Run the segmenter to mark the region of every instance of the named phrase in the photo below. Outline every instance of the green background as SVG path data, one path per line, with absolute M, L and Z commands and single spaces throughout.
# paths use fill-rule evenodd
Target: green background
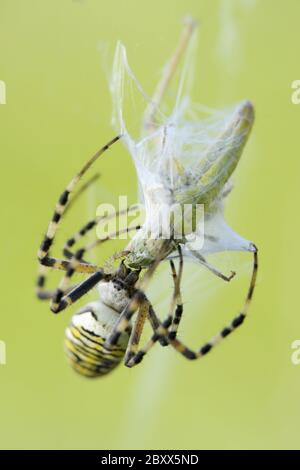
M 7 104 L 0 107 L 1 203 L 1 280 L 0 339 L 7 343 L 7 365 L 0 365 L 0 448 L 98 449 L 135 448 L 173 449 L 258 448 L 299 448 L 300 399 L 300 367 L 291 363 L 291 343 L 300 337 L 299 290 L 299 131 L 300 107 L 291 103 L 291 82 L 299 78 L 300 4 L 298 0 L 184 0 L 123 0 L 106 2 L 99 0 L 0 0 L 0 77 L 7 85 Z M 131 65 L 146 90 L 151 92 L 163 64 L 175 45 L 181 27 L 180 20 L 187 12 L 201 21 L 195 99 L 209 106 L 221 108 L 244 98 L 252 99 L 256 109 L 256 120 L 253 132 L 235 175 L 235 188 L 228 200 L 226 214 L 231 226 L 258 245 L 260 250 L 260 272 L 250 318 L 242 328 L 202 361 L 189 363 L 173 351 L 157 347 L 138 368 L 130 370 L 122 366 L 109 377 L 92 381 L 85 380 L 73 373 L 65 361 L 62 345 L 64 329 L 70 318 L 70 310 L 54 317 L 47 306 L 34 298 L 37 250 L 59 193 L 88 156 L 114 135 L 110 125 L 111 103 L 100 51 L 104 41 L 112 52 L 118 38 L 126 44 Z M 250 255 L 220 254 L 213 260 L 226 271 L 236 269 L 239 275 L 229 286 L 196 265 L 186 266 L 183 292 L 186 312 L 180 335 L 191 345 L 199 346 L 231 319 L 242 305 L 251 266 Z M 57 246 L 92 216 L 99 202 L 115 202 L 117 194 L 128 194 L 133 202 L 136 192 L 135 173 L 126 149 L 119 145 L 97 167 L 102 173 L 101 179 L 82 199 L 61 229 Z M 151 288 L 159 314 L 166 316 L 172 284 L 168 271 L 156 275 Z M 101 254 L 103 260 L 113 252 L 114 244 L 108 244 Z M 88 297 L 96 298 L 96 291 Z

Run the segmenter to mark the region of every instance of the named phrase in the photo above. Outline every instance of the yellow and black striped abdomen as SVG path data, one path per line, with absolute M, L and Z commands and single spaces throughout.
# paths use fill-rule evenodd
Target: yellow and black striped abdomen
M 109 335 L 118 318 L 118 313 L 104 307 L 102 303 L 97 302 L 98 315 L 93 311 L 75 314 L 66 330 L 65 345 L 65 350 L 71 366 L 75 371 L 84 376 L 93 378 L 104 375 L 112 371 L 123 359 L 129 339 L 128 333 L 122 334 L 117 344 L 108 349 L 104 346 L 105 341 Z M 101 318 L 99 318 L 99 303 L 101 307 Z

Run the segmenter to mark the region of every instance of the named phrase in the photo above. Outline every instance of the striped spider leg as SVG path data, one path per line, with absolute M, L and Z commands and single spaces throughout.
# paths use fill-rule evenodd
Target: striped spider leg
M 258 252 L 257 248 L 253 244 L 253 262 L 252 273 L 249 286 L 244 305 L 240 313 L 236 316 L 234 318 L 231 323 L 221 330 L 217 335 L 212 338 L 200 348 L 195 352 L 185 346 L 182 342 L 177 339 L 173 339 L 169 337 L 170 344 L 181 354 L 188 359 L 193 360 L 201 357 L 205 355 L 223 339 L 233 332 L 237 328 L 242 325 L 244 321 L 247 316 L 249 307 L 252 299 L 256 283 L 257 274 L 258 266 Z M 176 292 L 179 288 L 179 284 L 177 282 L 174 287 L 174 296 L 180 299 L 180 289 L 177 294 Z
M 168 339 L 175 339 L 177 335 L 178 328 L 182 317 L 183 311 L 183 305 L 181 295 L 180 286 L 182 278 L 183 268 L 183 259 L 181 247 L 179 245 L 178 249 L 179 257 L 179 265 L 178 276 L 177 274 L 174 262 L 170 259 L 170 263 L 173 280 L 174 286 L 174 292 L 171 304 L 170 312 L 173 312 L 175 309 L 174 315 L 172 318 L 168 335 Z
M 182 312 L 182 304 L 181 299 L 179 275 L 174 271 L 174 289 L 173 298 L 171 303 L 172 305 L 177 304 L 176 309 L 178 309 L 177 314 L 174 315 L 174 320 L 171 314 L 166 319 L 159 327 L 147 344 L 135 354 L 127 365 L 132 367 L 141 362 L 146 353 L 151 349 L 159 337 L 163 337 L 174 349 L 186 358 L 190 360 L 194 360 L 204 356 L 205 355 L 243 323 L 247 316 L 250 303 L 252 299 L 257 277 L 258 261 L 257 248 L 253 245 L 253 265 L 250 283 L 244 305 L 240 313 L 232 320 L 230 324 L 223 328 L 217 335 L 213 337 L 200 348 L 194 352 L 175 337 L 176 335 L 176 328 L 171 328 L 171 332 L 168 328 L 175 323 L 175 318 L 180 319 Z
M 118 211 L 114 214 L 109 215 L 105 216 L 98 216 L 90 220 L 79 230 L 71 237 L 68 239 L 63 248 L 63 254 L 66 258 L 71 259 L 76 253 L 70 249 L 74 247 L 74 245 L 78 243 L 80 239 L 87 235 L 100 221 L 107 221 L 113 218 L 119 217 L 120 215 L 129 214 L 131 210 L 135 210 L 136 206 L 132 206 L 125 209 Z M 117 235 L 121 233 L 127 232 L 130 230 L 123 230 L 123 232 L 120 232 L 107 236 L 107 239 L 110 239 Z M 85 251 L 91 250 L 94 246 L 90 245 L 89 247 L 86 247 Z M 141 228 L 138 225 L 133 230 Z
M 172 312 L 175 309 L 174 315 L 171 322 L 170 330 L 168 335 L 170 339 L 175 339 L 183 313 L 183 306 L 181 298 L 180 286 L 182 277 L 183 269 L 183 258 L 181 246 L 179 245 L 177 248 L 178 252 L 179 264 L 179 270 L 177 275 L 173 259 L 170 259 L 170 265 L 175 289 L 170 311 Z M 199 262 L 207 269 L 215 275 L 224 281 L 229 282 L 233 279 L 236 274 L 235 270 L 230 272 L 232 273 L 228 276 L 224 274 L 216 268 L 206 261 L 204 257 L 194 250 L 190 250 L 194 255 Z M 206 237 L 210 237 L 207 234 Z
M 94 162 L 108 149 L 122 137 L 118 136 L 109 142 L 93 155 L 71 181 L 61 195 L 56 205 L 54 213 L 45 236 L 38 252 L 38 259 L 41 266 L 48 267 L 65 271 L 70 274 L 74 272 L 74 269 L 77 273 L 92 274 L 89 278 L 73 288 L 72 290 L 68 289 L 67 297 L 62 303 L 65 308 L 83 295 L 102 279 L 107 277 L 102 269 L 97 266 L 90 263 L 83 262 L 79 252 L 72 262 L 64 260 L 57 259 L 50 256 L 50 250 L 53 244 L 55 236 L 61 220 L 71 202 L 70 195 L 75 189 L 78 183 L 82 177 Z M 37 294 L 40 299 L 50 298 L 54 309 L 63 297 L 63 293 L 56 290 L 54 297 L 52 292 L 47 291 L 43 292 L 45 281 L 45 271 L 43 267 L 37 282 L 38 287 Z M 62 305 L 59 306 L 62 310 Z
M 48 300 L 52 299 L 56 291 L 54 290 L 45 289 L 46 276 L 50 268 L 43 265 L 39 265 L 38 275 L 37 282 L 36 291 L 36 295 L 39 300 Z M 74 193 L 73 197 L 65 210 L 64 215 L 65 216 L 79 196 L 94 182 L 99 178 L 100 174 L 96 174 L 91 178 L 75 193 Z M 72 290 L 75 285 L 69 288 Z

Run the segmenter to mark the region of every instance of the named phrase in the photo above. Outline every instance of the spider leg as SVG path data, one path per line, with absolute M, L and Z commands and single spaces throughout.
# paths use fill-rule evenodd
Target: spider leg
M 50 307 L 53 313 L 58 313 L 74 303 L 96 286 L 100 281 L 104 280 L 108 281 L 112 276 L 105 274 L 102 269 L 98 268 L 99 270 L 86 279 L 76 286 L 70 291 L 70 289 L 62 290 L 58 292 L 58 288 L 56 291 L 51 301 Z
M 253 246 L 254 249 L 253 254 L 253 266 L 251 278 L 245 302 L 240 314 L 235 317 L 228 326 L 224 328 L 215 336 L 196 351 L 190 350 L 186 345 L 176 338 L 174 339 L 170 338 L 168 329 L 172 321 L 172 316 L 169 315 L 165 321 L 159 326 L 145 346 L 136 353 L 130 360 L 127 366 L 132 367 L 140 363 L 145 355 L 153 346 L 158 339 L 162 337 L 166 339 L 171 346 L 179 353 L 189 360 L 194 360 L 204 356 L 225 338 L 240 326 L 244 321 L 247 316 L 249 307 L 252 299 L 256 283 L 258 264 L 257 248 Z
M 153 309 L 149 301 L 146 298 L 145 301 L 140 305 L 139 310 L 132 329 L 131 334 L 125 356 L 125 365 L 130 367 L 131 362 L 136 355 L 138 351 L 138 347 L 145 323 L 146 320 L 148 319 L 152 327 L 154 333 L 156 333 L 157 329 L 161 326 L 160 322 Z M 161 344 L 163 346 L 169 345 L 165 338 L 159 336 L 157 339 Z M 155 345 L 156 339 L 151 346 L 151 347 Z M 169 324 L 166 324 L 165 327 L 169 327 Z
M 178 246 L 179 260 L 179 271 L 177 275 L 174 263 L 171 259 L 170 263 L 174 285 L 174 291 L 173 300 L 171 304 L 171 313 L 176 305 L 175 312 L 171 323 L 169 335 L 169 339 L 175 339 L 176 337 L 180 322 L 182 317 L 183 311 L 183 307 L 181 295 L 180 286 L 182 278 L 183 268 L 183 260 L 182 251 L 180 246 Z
M 42 300 L 52 298 L 52 300 L 57 293 L 56 291 L 45 290 L 46 271 L 43 267 L 53 268 L 66 271 L 68 273 L 75 271 L 79 273 L 89 274 L 97 272 L 100 269 L 95 265 L 77 260 L 76 265 L 72 262 L 51 257 L 49 253 L 62 217 L 71 206 L 76 198 L 99 176 L 96 175 L 81 187 L 78 192 L 73 195 L 73 198 L 70 198 L 70 194 L 75 188 L 82 177 L 94 162 L 112 145 L 119 140 L 121 136 L 117 136 L 102 148 L 91 158 L 87 162 L 77 174 L 70 182 L 63 193 L 61 195 L 56 205 L 54 213 L 46 234 L 38 252 L 38 257 L 41 267 L 38 276 L 36 293 L 38 298 Z M 66 294 L 76 287 L 76 285 L 65 289 L 64 295 Z
M 100 175 L 99 173 L 96 173 L 91 177 L 74 193 L 72 198 L 69 202 L 64 212 L 64 216 L 65 216 L 67 212 L 71 209 L 76 201 L 92 184 L 99 179 Z
M 48 300 L 52 298 L 55 293 L 55 290 L 45 290 L 46 276 L 48 271 L 50 267 L 57 269 L 66 270 L 69 268 L 69 263 L 64 260 L 59 260 L 55 258 L 47 257 L 44 265 L 40 265 L 39 268 L 37 280 L 36 295 L 41 300 Z M 96 174 L 88 180 L 73 196 L 73 197 L 65 210 L 64 215 L 70 210 L 74 203 L 81 194 L 93 183 L 99 178 L 100 174 Z M 96 271 L 98 267 L 94 266 L 94 269 L 88 267 L 92 265 L 88 262 L 85 268 L 82 264 L 78 269 L 78 272 L 90 273 Z M 69 290 L 71 290 L 76 286 L 72 285 Z
M 146 319 L 147 319 L 149 307 L 149 303 L 145 300 L 140 306 L 133 326 L 131 332 L 131 333 L 126 351 L 124 360 L 125 366 L 129 363 L 131 358 L 136 354 L 145 323 Z
M 46 277 L 49 268 L 52 268 L 67 271 L 71 268 L 71 262 L 66 260 L 61 260 L 51 257 L 47 257 L 44 265 L 40 265 L 37 281 L 36 295 L 41 300 L 47 300 L 52 299 L 57 292 L 57 290 L 49 290 L 45 289 Z M 70 238 L 65 245 L 64 252 L 65 255 L 69 260 L 74 258 L 75 254 L 67 250 L 65 246 L 72 246 L 76 240 L 85 235 L 99 220 L 107 220 L 110 216 L 106 217 L 100 217 L 96 219 L 92 226 L 92 221 L 88 222 L 74 237 Z M 98 266 L 82 260 L 81 262 L 74 266 L 76 270 L 74 272 L 78 273 L 91 274 L 99 270 Z M 75 193 L 73 198 L 67 209 L 68 210 L 78 196 L 80 194 L 99 176 L 96 175 L 82 186 L 79 191 Z M 104 239 L 100 239 L 97 243 L 101 243 L 110 239 L 119 234 L 115 232 L 111 234 Z M 135 207 L 133 206 L 122 211 L 117 212 L 116 216 L 127 213 Z M 64 293 L 67 294 L 79 284 L 75 284 L 64 289 Z M 85 248 L 85 252 L 92 249 L 94 245 Z M 137 230 L 139 226 L 131 228 Z M 123 232 L 128 230 L 126 228 Z
M 36 285 L 36 295 L 39 300 L 48 300 L 52 299 L 55 294 L 56 290 L 54 289 L 50 290 L 45 288 L 46 281 L 48 270 L 51 269 L 44 266 L 40 266 L 39 268 L 37 280 Z M 68 289 L 67 289 L 66 293 L 69 293 L 72 289 L 78 285 L 79 284 L 74 284 Z
M 107 150 L 116 142 L 121 138 L 121 136 L 117 136 L 108 143 L 92 156 L 77 174 L 70 182 L 65 189 L 61 195 L 56 205 L 54 213 L 45 236 L 41 244 L 40 248 L 38 252 L 38 259 L 41 265 L 46 265 L 49 258 L 49 253 L 50 249 L 53 244 L 55 236 L 63 215 L 67 209 L 70 198 L 70 195 L 74 190 L 81 178 L 95 161 Z
M 152 325 L 154 332 L 150 339 L 143 347 L 138 350 L 136 345 L 125 363 L 126 366 L 131 368 L 137 365 L 141 362 L 143 358 L 158 341 L 164 346 L 170 344 L 170 342 L 168 339 L 168 329 L 172 321 L 172 317 L 168 317 L 162 324 L 156 314 L 152 306 L 148 300 L 148 318 Z
M 107 221 L 111 219 L 128 213 L 136 207 L 134 206 L 122 210 L 115 213 L 117 214 L 113 214 L 106 216 L 99 216 L 92 219 L 88 222 L 78 231 L 71 237 L 67 241 L 64 246 L 63 251 L 64 256 L 69 259 L 74 255 L 74 252 L 70 251 L 70 248 L 74 247 L 75 244 L 91 230 L 101 221 Z M 109 236 L 112 238 L 113 235 Z M 122 233 L 121 231 L 118 233 Z M 125 232 L 125 230 L 122 231 Z M 117 234 L 114 235 L 117 236 Z
M 153 332 L 155 333 L 161 325 L 160 321 L 155 313 L 153 308 L 151 304 L 149 306 L 148 315 L 148 319 L 151 325 Z M 169 344 L 166 339 L 162 336 L 158 338 L 159 343 L 164 347 L 169 345 Z
M 141 291 L 137 289 L 134 294 L 131 300 L 121 313 L 119 318 L 112 332 L 105 342 L 104 347 L 107 349 L 109 349 L 116 345 L 122 333 L 127 330 L 130 326 L 131 320 L 133 316 L 136 312 L 144 303 L 146 299 L 145 294 Z
M 130 321 L 137 309 L 138 313 L 131 331 L 130 337 L 125 355 L 124 363 L 128 368 L 138 364 L 146 353 L 153 347 L 155 343 L 161 339 L 164 335 L 156 333 L 158 329 L 165 331 L 165 328 L 168 328 L 169 324 L 165 323 L 162 325 L 156 315 L 149 301 L 143 293 L 142 291 L 136 291 L 134 298 L 124 310 L 121 314 L 120 318 L 111 335 L 106 341 L 104 347 L 107 349 L 111 349 L 118 341 L 121 334 L 128 329 L 130 329 Z M 138 351 L 138 347 L 147 317 L 150 319 L 154 333 L 146 346 Z M 160 326 L 154 327 L 152 322 Z
M 244 321 L 247 316 L 250 303 L 252 299 L 257 277 L 258 263 L 257 249 L 255 246 L 255 250 L 253 253 L 253 266 L 251 278 L 244 306 L 240 313 L 231 321 L 231 323 L 224 328 L 215 336 L 211 340 L 204 344 L 201 348 L 194 352 L 177 339 L 169 339 L 170 343 L 174 349 L 188 359 L 193 360 L 201 357 L 205 355 L 210 351 L 225 338 L 240 326 Z
M 174 285 L 175 289 L 171 304 L 169 317 L 166 321 L 166 325 L 171 326 L 171 330 L 168 336 L 173 339 L 176 337 L 177 330 L 180 322 L 183 310 L 182 301 L 181 302 L 180 284 L 182 276 L 183 266 L 183 260 L 182 251 L 180 246 L 178 246 L 179 260 L 179 273 L 177 277 L 174 263 L 171 259 L 170 263 L 173 277 L 174 281 Z M 148 319 L 152 327 L 155 334 L 161 325 L 161 324 L 158 318 L 155 313 L 153 308 L 151 304 L 149 304 L 148 311 Z M 164 336 L 159 336 L 157 339 L 163 347 L 169 344 Z M 172 311 L 173 313 L 176 303 L 176 307 L 174 317 L 172 315 Z M 133 355 L 132 353 L 128 359 L 132 359 Z M 133 352 L 136 352 L 137 348 L 135 347 Z M 126 365 L 131 361 L 127 360 Z M 153 344 L 154 346 L 155 340 Z
M 183 260 L 182 251 L 180 246 L 178 246 L 179 260 L 179 272 L 177 277 L 177 275 L 174 263 L 171 259 L 170 262 L 174 283 L 174 294 L 172 298 L 170 309 L 170 313 L 166 321 L 166 325 L 171 326 L 169 337 L 173 340 L 176 336 L 177 331 L 182 315 L 183 311 L 183 307 L 181 299 L 180 286 L 181 281 L 182 277 L 183 267 Z M 155 334 L 161 325 L 161 324 L 150 303 L 148 311 L 148 318 L 153 330 Z M 169 344 L 164 336 L 159 336 L 157 339 L 163 347 Z M 172 313 L 175 309 L 174 318 Z M 153 344 L 154 346 L 155 340 Z M 176 310 L 175 308 L 176 303 Z
M 48 257 L 46 265 L 40 265 L 37 278 L 36 285 L 36 295 L 39 300 L 47 300 L 52 299 L 56 292 L 56 290 L 50 290 L 45 288 L 47 276 L 51 268 L 59 270 L 68 271 L 71 267 L 71 262 L 64 260 L 59 260 L 55 258 Z M 91 274 L 96 272 L 100 269 L 98 266 L 84 262 L 77 265 L 75 269 L 77 273 L 86 274 Z M 73 289 L 77 284 L 75 284 L 67 289 L 66 288 L 66 293 Z

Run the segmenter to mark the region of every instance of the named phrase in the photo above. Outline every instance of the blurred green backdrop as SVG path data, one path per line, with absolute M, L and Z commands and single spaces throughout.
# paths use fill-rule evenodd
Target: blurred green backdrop
M 7 105 L 0 105 L 1 203 L 1 296 L 0 337 L 7 346 L 7 364 L 0 367 L 0 448 L 99 448 L 134 448 L 175 449 L 208 448 L 299 448 L 300 399 L 300 367 L 291 363 L 291 342 L 300 338 L 300 322 L 298 294 L 299 260 L 297 245 L 300 226 L 298 212 L 300 107 L 291 103 L 291 82 L 299 78 L 300 4 L 297 0 L 172 0 L 158 1 L 123 0 L 106 2 L 98 0 L 0 0 L 0 77 L 7 85 Z M 100 52 L 102 42 L 109 44 L 112 53 L 118 38 L 126 44 L 131 65 L 147 91 L 151 93 L 161 67 L 173 48 L 181 29 L 180 20 L 188 12 L 201 22 L 199 56 L 194 97 L 201 103 L 219 108 L 245 98 L 252 99 L 256 109 L 256 120 L 253 132 L 235 176 L 235 188 L 227 203 L 227 219 L 235 229 L 258 245 L 260 250 L 260 273 L 250 318 L 242 328 L 202 361 L 189 363 L 172 351 L 157 347 L 138 368 L 131 370 L 121 367 L 110 376 L 94 381 L 86 381 L 72 373 L 65 360 L 62 347 L 63 333 L 72 312 L 52 316 L 47 305 L 37 301 L 34 296 L 36 253 L 58 195 L 86 158 L 114 134 L 110 127 L 111 103 Z M 228 286 L 192 264 L 186 268 L 184 295 L 186 314 L 181 334 L 184 339 L 197 347 L 228 322 L 242 304 L 248 280 L 250 264 L 249 255 L 224 255 L 217 256 L 217 262 L 226 269 L 236 268 L 240 277 Z M 135 174 L 127 151 L 120 144 L 99 164 L 102 179 L 79 203 L 60 232 L 59 244 L 94 213 L 100 201 L 115 202 L 117 194 L 128 194 L 133 202 L 136 193 Z M 168 272 L 154 278 L 152 287 L 160 314 L 165 315 L 172 284 Z M 103 259 L 112 253 L 113 246 L 107 245 L 102 255 Z

